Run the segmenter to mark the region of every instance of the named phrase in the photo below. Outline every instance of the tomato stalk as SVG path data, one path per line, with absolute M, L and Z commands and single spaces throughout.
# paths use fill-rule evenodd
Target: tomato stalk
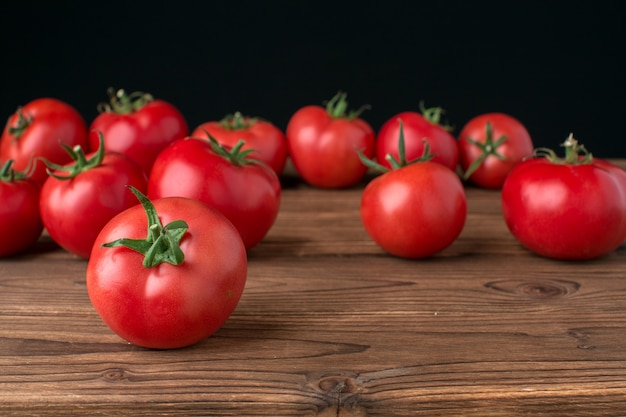
M 488 121 L 485 128 L 486 136 L 484 144 L 467 136 L 467 141 L 478 147 L 482 152 L 480 156 L 473 161 L 466 171 L 463 176 L 466 180 L 477 170 L 486 158 L 492 155 L 501 160 L 506 160 L 506 157 L 498 152 L 498 147 L 507 140 L 507 136 L 503 135 L 494 141 L 492 124 Z
M 74 178 L 80 173 L 99 166 L 101 165 L 105 155 L 104 137 L 101 132 L 98 132 L 99 138 L 99 148 L 88 160 L 81 146 L 77 145 L 72 148 L 63 143 L 60 144 L 69 155 L 74 162 L 66 165 L 59 165 L 44 159 L 44 161 L 48 175 L 60 180 L 66 180 Z M 60 172 L 66 172 L 66 175 L 60 175 L 52 170 Z
M 243 130 L 247 129 L 253 125 L 257 122 L 258 118 L 245 117 L 239 112 L 234 112 L 236 113 L 227 115 L 219 121 L 219 125 L 223 128 L 229 130 Z
M 424 118 L 429 122 L 435 125 L 441 126 L 445 130 L 449 132 L 453 131 L 453 127 L 449 125 L 443 125 L 441 122 L 441 117 L 446 111 L 441 107 L 436 107 L 426 108 L 422 100 L 419 104 L 420 110 Z
M 16 124 L 12 126 L 8 126 L 8 131 L 9 135 L 13 136 L 13 141 L 17 141 L 28 127 L 30 126 L 33 121 L 33 116 L 28 117 L 24 115 L 22 106 L 18 107 L 16 112 L 17 116 Z
M 147 215 L 148 221 L 148 233 L 146 239 L 139 239 L 121 238 L 114 241 L 102 244 L 102 247 L 112 248 L 115 247 L 126 247 L 143 255 L 142 265 L 147 268 L 154 267 L 162 263 L 168 263 L 174 265 L 181 265 L 184 261 L 184 254 L 180 247 L 180 241 L 189 228 L 187 223 L 182 220 L 175 220 L 163 226 L 160 220 L 153 204 L 149 199 L 133 186 L 128 186 L 138 199 L 142 205 Z
M 135 112 L 154 100 L 153 96 L 150 94 L 142 92 L 134 92 L 128 95 L 125 90 L 121 89 L 116 91 L 112 87 L 107 90 L 109 97 L 109 103 L 99 103 L 97 109 L 99 113 L 109 112 L 113 112 L 117 114 L 129 114 Z
M 209 132 L 205 131 L 207 135 L 210 146 L 213 151 L 220 156 L 226 159 L 235 166 L 240 166 L 258 163 L 263 164 L 262 161 L 252 158 L 247 157 L 252 153 L 257 151 L 253 149 L 241 150 L 245 143 L 244 139 L 240 139 L 233 147 L 229 149 L 225 147 L 214 138 Z
M 371 107 L 368 105 L 362 105 L 359 109 L 350 111 L 347 115 L 346 112 L 348 110 L 347 93 L 339 91 L 336 95 L 327 102 L 326 107 L 326 111 L 333 119 L 337 119 L 341 118 L 349 120 L 352 120 L 358 117 L 366 110 Z
M 434 156 L 430 150 L 430 145 L 427 140 L 424 140 L 424 149 L 422 155 L 418 158 L 408 161 L 406 158 L 406 151 L 404 134 L 403 123 L 401 119 L 398 119 L 399 125 L 398 154 L 398 160 L 390 154 L 385 155 L 385 159 L 391 164 L 391 169 L 388 168 L 366 157 L 361 150 L 356 151 L 362 163 L 367 166 L 367 167 L 383 173 L 398 169 L 411 164 L 419 162 L 425 162 L 431 160 Z
M 573 133 L 570 133 L 568 137 L 561 145 L 565 150 L 565 158 L 559 158 L 554 150 L 547 148 L 539 148 L 534 151 L 534 156 L 543 156 L 552 163 L 561 164 L 573 165 L 588 164 L 593 162 L 593 156 L 588 150 L 573 137 Z

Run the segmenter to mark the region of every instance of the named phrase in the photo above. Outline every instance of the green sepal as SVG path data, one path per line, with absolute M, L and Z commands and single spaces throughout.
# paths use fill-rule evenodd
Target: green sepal
M 415 159 L 408 161 L 406 158 L 406 150 L 403 123 L 401 119 L 398 119 L 399 125 L 398 152 L 398 160 L 390 154 L 385 155 L 385 159 L 391 164 L 391 169 L 388 168 L 366 157 L 361 150 L 357 150 L 357 153 L 362 163 L 367 166 L 367 167 L 383 173 L 388 172 L 392 170 L 396 170 L 408 165 L 419 162 L 425 162 L 430 160 L 435 156 L 431 152 L 430 146 L 427 140 L 424 140 L 424 149 L 422 155 Z
M 43 161 L 46 166 L 46 172 L 50 176 L 60 180 L 66 180 L 71 179 L 83 172 L 97 167 L 101 165 L 104 159 L 105 153 L 104 138 L 102 133 L 98 131 L 99 139 L 99 149 L 93 154 L 91 158 L 87 159 L 83 149 L 80 145 L 78 145 L 71 147 L 61 142 L 60 145 L 69 155 L 74 162 L 66 165 L 60 165 L 44 159 Z M 54 171 L 67 173 L 64 175 L 60 175 Z
M 565 148 L 565 158 L 559 158 L 554 150 L 547 148 L 538 148 L 534 150 L 533 154 L 536 158 L 542 156 L 551 162 L 557 164 L 580 165 L 585 164 L 589 164 L 593 162 L 593 155 L 581 144 L 574 138 L 573 133 L 570 133 L 566 140 L 560 145 Z
M 154 98 L 151 94 L 142 92 L 133 92 L 129 94 L 124 90 L 122 89 L 115 90 L 112 86 L 107 89 L 109 97 L 109 103 L 99 103 L 97 106 L 98 113 L 113 112 L 117 114 L 129 114 L 135 112 L 154 100 Z
M 250 165 L 251 164 L 262 163 L 261 161 L 253 158 L 248 158 L 249 155 L 257 151 L 254 149 L 241 150 L 245 143 L 244 139 L 240 139 L 232 148 L 228 149 L 216 140 L 209 132 L 205 131 L 211 148 L 215 153 L 224 158 L 236 166 Z
M 326 111 L 332 118 L 336 119 L 340 118 L 342 119 L 353 120 L 360 116 L 364 111 L 372 107 L 368 105 L 362 105 L 359 109 L 350 111 L 346 114 L 347 110 L 348 110 L 347 93 L 340 91 L 327 102 L 326 107 Z
M 146 213 L 148 220 L 148 231 L 146 239 L 137 239 L 123 238 L 110 242 L 102 244 L 102 247 L 110 248 L 123 246 L 144 255 L 143 266 L 149 268 L 156 266 L 162 263 L 168 263 L 174 265 L 181 265 L 184 261 L 184 254 L 180 247 L 180 243 L 182 238 L 189 228 L 187 223 L 182 220 L 174 220 L 163 227 L 155 208 L 151 201 L 137 189 L 129 185 L 128 187 L 135 195 L 142 205 Z
M 227 130 L 244 130 L 249 128 L 257 122 L 259 118 L 248 117 L 244 116 L 241 112 L 238 111 L 233 114 L 229 114 L 225 116 L 218 122 L 221 127 Z
M 493 130 L 491 122 L 487 121 L 485 129 L 486 133 L 485 143 L 482 143 L 470 137 L 466 138 L 467 141 L 476 146 L 482 151 L 481 155 L 473 161 L 462 177 L 467 180 L 480 166 L 488 156 L 492 155 L 501 160 L 506 160 L 505 156 L 499 153 L 498 152 L 498 147 L 507 140 L 507 136 L 503 135 L 494 141 L 493 134 Z
M 17 141 L 28 127 L 30 126 L 33 121 L 33 116 L 28 117 L 24 115 L 23 108 L 22 106 L 19 106 L 16 111 L 17 115 L 17 121 L 16 125 L 10 126 L 7 127 L 7 131 L 9 135 L 13 136 L 12 140 Z

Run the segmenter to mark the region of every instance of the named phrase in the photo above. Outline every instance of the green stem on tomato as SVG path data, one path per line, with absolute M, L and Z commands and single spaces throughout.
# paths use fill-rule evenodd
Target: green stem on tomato
M 559 158 L 554 150 L 547 148 L 538 148 L 534 150 L 534 156 L 542 156 L 549 160 L 551 163 L 574 165 L 588 164 L 593 162 L 593 155 L 581 144 L 574 138 L 573 133 L 570 133 L 566 140 L 561 145 L 565 150 L 565 158 Z
M 492 155 L 493 156 L 501 160 L 506 160 L 505 156 L 499 153 L 498 150 L 499 146 L 507 140 L 506 134 L 501 136 L 495 141 L 493 135 L 493 130 L 491 122 L 487 121 L 485 129 L 486 135 L 484 144 L 470 137 L 465 138 L 467 141 L 476 146 L 482 151 L 478 158 L 477 157 L 464 173 L 463 178 L 467 180 L 480 166 L 486 158 Z
M 326 110 L 329 115 L 334 119 L 342 119 L 353 120 L 360 116 L 363 112 L 371 107 L 368 105 L 362 105 L 359 109 L 351 111 L 346 114 L 347 110 L 348 110 L 347 93 L 339 91 L 336 95 L 327 102 L 326 106 Z
M 109 112 L 113 112 L 117 114 L 129 114 L 135 112 L 154 100 L 153 96 L 147 93 L 141 92 L 135 92 L 128 94 L 122 89 L 116 90 L 111 87 L 107 91 L 109 98 L 109 103 L 99 103 L 97 109 L 99 113 Z
M 175 220 L 163 226 L 159 218 L 155 208 L 151 201 L 137 189 L 129 185 L 128 187 L 135 195 L 142 205 L 146 213 L 148 221 L 148 231 L 146 239 L 137 239 L 123 238 L 110 242 L 102 244 L 102 247 L 112 248 L 115 247 L 126 247 L 139 253 L 144 256 L 142 263 L 144 267 L 149 268 L 154 267 L 162 263 L 168 263 L 174 265 L 181 265 L 184 261 L 184 254 L 180 247 L 180 241 L 189 228 L 187 223 L 182 220 Z
M 23 111 L 23 107 L 19 106 L 16 111 L 17 116 L 17 120 L 16 124 L 12 126 L 8 126 L 7 131 L 12 137 L 12 141 L 17 141 L 28 127 L 30 126 L 33 121 L 33 116 L 27 117 Z
M 419 106 L 421 112 L 423 117 L 429 122 L 433 124 L 441 127 L 445 130 L 449 132 L 453 131 L 453 127 L 449 125 L 443 125 L 441 121 L 441 117 L 445 110 L 441 107 L 436 107 L 426 108 L 423 101 L 420 101 Z
M 99 166 L 101 165 L 105 155 L 104 137 L 101 132 L 98 132 L 99 138 L 99 148 L 88 160 L 81 146 L 77 144 L 74 148 L 62 143 L 60 145 L 69 155 L 73 161 L 73 163 L 64 165 L 60 165 L 44 159 L 44 161 L 48 175 L 60 180 L 66 180 L 74 178 L 80 173 Z M 62 175 L 57 172 L 62 172 L 67 173 Z
M 229 114 L 227 115 L 219 121 L 219 125 L 223 128 L 229 130 L 243 130 L 247 129 L 256 123 L 258 119 L 244 116 L 241 112 L 238 111 L 233 114 Z
M 398 118 L 399 126 L 398 151 L 398 160 L 390 154 L 385 155 L 385 159 L 391 164 L 391 169 L 388 168 L 366 157 L 360 149 L 356 151 L 361 161 L 361 162 L 369 168 L 384 173 L 392 170 L 396 170 L 408 165 L 419 162 L 425 162 L 430 160 L 435 156 L 431 152 L 430 146 L 427 140 L 424 138 L 424 149 L 421 156 L 413 160 L 407 161 L 403 124 L 402 120 Z

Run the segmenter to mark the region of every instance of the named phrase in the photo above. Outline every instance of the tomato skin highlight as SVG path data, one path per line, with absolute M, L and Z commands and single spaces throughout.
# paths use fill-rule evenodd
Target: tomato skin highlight
M 489 154 L 469 177 L 469 181 L 478 186 L 489 189 L 501 189 L 506 177 L 511 170 L 525 159 L 532 157 L 534 149 L 532 138 L 523 124 L 512 116 L 502 113 L 485 113 L 475 117 L 466 123 L 459 134 L 457 143 L 459 150 L 461 171 L 466 172 L 475 161 L 483 156 L 484 151 L 471 140 L 484 145 L 488 138 L 487 123 L 491 125 L 491 134 L 494 141 L 505 137 L 504 141 L 499 144 L 493 151 L 502 157 L 500 158 L 493 154 Z
M 383 174 L 373 179 L 366 187 L 362 196 L 360 211 L 362 222 L 367 232 L 378 245 L 391 254 L 400 257 L 418 259 L 430 257 L 450 246 L 460 234 L 464 226 L 467 213 L 467 205 L 464 188 L 456 173 L 443 165 L 432 161 L 415 163 Z
M 32 180 L 41 185 L 47 178 L 46 168 L 44 163 L 35 158 L 44 158 L 54 163 L 61 164 L 67 163 L 72 160 L 59 144 L 63 143 L 71 147 L 79 145 L 85 149 L 89 147 L 87 126 L 83 116 L 72 106 L 64 101 L 53 98 L 44 97 L 33 100 L 18 108 L 18 111 L 9 117 L 0 139 L 0 161 L 14 160 L 13 168 L 17 171 L 25 171 L 32 163 L 37 164 L 31 176 Z M 23 130 L 12 132 L 12 130 L 20 125 L 20 114 L 29 121 Z
M 39 238 L 43 230 L 43 226 L 39 211 L 39 204 L 40 186 L 30 179 L 4 180 L 0 177 L 0 229 L 2 233 L 2 239 L 0 239 L 0 257 L 18 254 L 30 248 Z
M 377 162 L 384 167 L 391 168 L 390 162 L 385 159 L 388 154 L 398 159 L 398 137 L 400 129 L 400 121 L 402 122 L 405 140 L 405 151 L 407 160 L 412 160 L 421 157 L 424 151 L 424 138 L 428 141 L 433 156 L 432 161 L 443 165 L 454 171 L 459 163 L 459 155 L 456 140 L 453 135 L 442 126 L 431 122 L 425 118 L 423 114 L 412 111 L 405 111 L 397 114 L 385 121 L 379 130 L 376 142 L 376 148 Z
M 375 152 L 375 134 L 370 124 L 360 117 L 333 117 L 326 108 L 316 105 L 308 105 L 299 109 L 291 116 L 286 129 L 286 135 L 289 155 L 297 172 L 305 182 L 314 187 L 334 189 L 346 188 L 354 185 L 365 176 L 367 169 L 361 162 L 356 151 L 360 150 L 369 158 L 373 157 Z
M 174 349 L 193 345 L 210 336 L 225 323 L 237 306 L 244 289 L 247 273 L 246 251 L 238 231 L 219 212 L 196 200 L 178 197 L 152 200 L 159 217 L 164 225 L 172 221 L 182 219 L 188 223 L 189 229 L 181 241 L 181 248 L 185 255 L 184 263 L 177 266 L 165 263 L 149 268 L 142 266 L 143 255 L 125 247 L 107 248 L 100 245 L 121 238 L 145 239 L 147 229 L 146 213 L 140 205 L 129 208 L 115 217 L 104 227 L 96 240 L 88 263 L 86 276 L 88 293 L 94 307 L 106 324 L 123 339 L 138 346 L 155 349 Z
M 501 196 L 503 215 L 508 228 L 518 241 L 529 250 L 544 257 L 566 260 L 587 260 L 601 257 L 615 250 L 626 238 L 626 192 L 622 181 L 610 171 L 594 163 L 575 165 L 553 163 L 543 158 L 536 158 L 523 162 L 511 171 L 504 183 Z
M 127 208 L 138 204 L 136 199 L 125 187 L 131 185 L 143 192 L 147 189 L 147 177 L 140 167 L 124 155 L 113 152 L 107 152 L 100 166 L 85 171 L 70 179 L 58 179 L 50 176 L 42 186 L 39 204 L 42 221 L 51 238 L 64 249 L 84 259 L 89 257 L 94 242 L 99 232 L 110 219 Z
M 148 183 L 148 197 L 152 199 L 176 196 L 186 197 L 199 200 L 215 208 L 231 221 L 240 233 L 247 249 L 253 248 L 264 238 L 276 220 L 280 206 L 281 185 L 278 177 L 272 169 L 265 165 L 256 163 L 237 166 L 213 151 L 208 141 L 190 137 L 175 142 L 163 151 L 155 161 Z

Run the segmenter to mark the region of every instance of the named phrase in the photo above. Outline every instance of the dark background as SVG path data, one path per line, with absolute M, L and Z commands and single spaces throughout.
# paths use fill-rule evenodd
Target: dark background
M 5 4 L 1 6 L 2 64 L 3 71 L 0 116 L 7 117 L 20 105 L 40 96 L 53 96 L 74 105 L 89 122 L 97 115 L 96 104 L 107 99 L 107 87 L 148 92 L 179 107 L 192 129 L 201 122 L 218 119 L 235 111 L 267 119 L 284 129 L 291 115 L 302 105 L 321 104 L 340 90 L 347 92 L 351 108 L 372 105 L 362 116 L 377 130 L 385 120 L 404 110 L 418 110 L 419 103 L 446 108 L 445 118 L 458 132 L 468 119 L 483 112 L 500 111 L 513 115 L 526 125 L 537 146 L 557 147 L 571 132 L 598 157 L 626 157 L 624 122 L 626 12 L 623 1 L 567 2 L 480 2 L 392 1 L 332 2 L 322 1 L 132 2 L 61 2 Z

